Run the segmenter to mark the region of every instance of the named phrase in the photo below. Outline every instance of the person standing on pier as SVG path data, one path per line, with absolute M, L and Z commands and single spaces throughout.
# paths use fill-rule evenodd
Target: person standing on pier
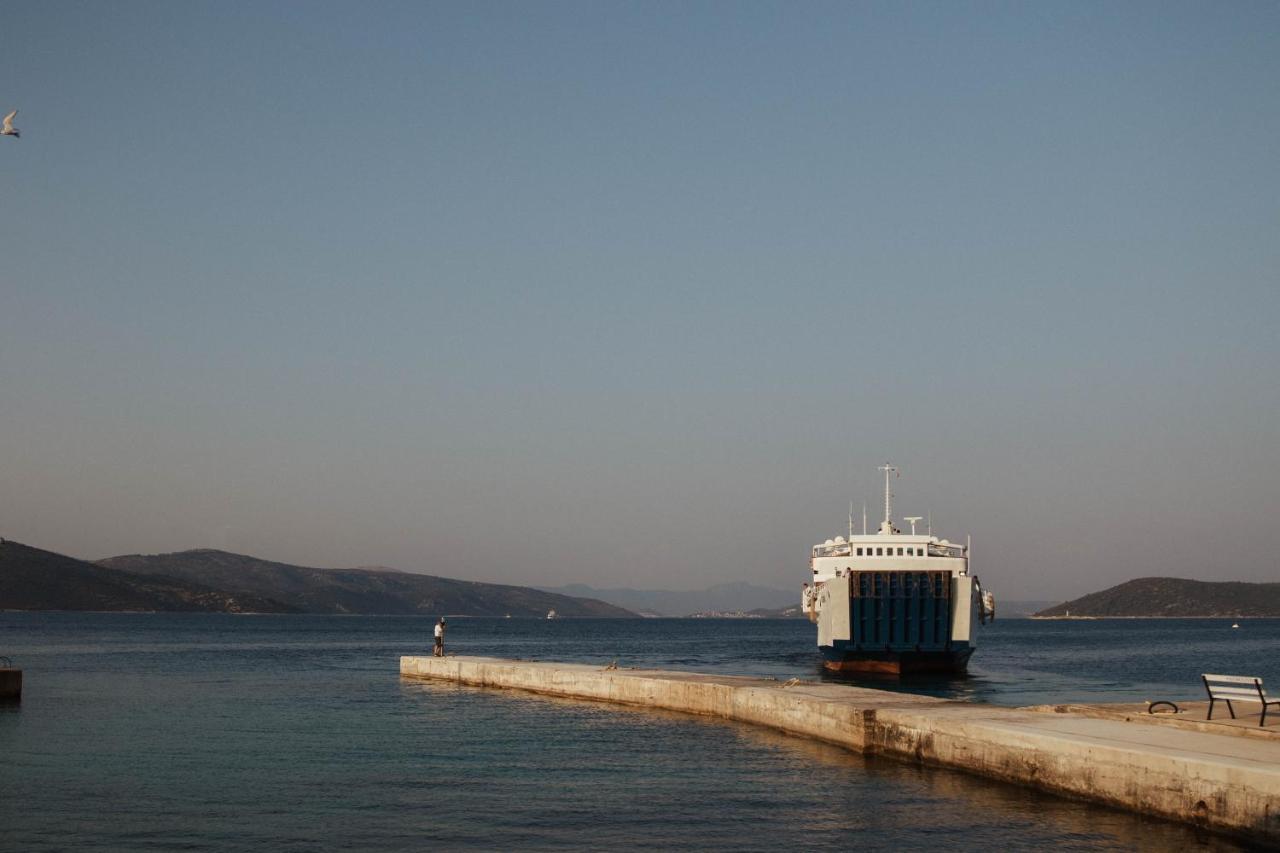
M 434 656 L 444 656 L 444 646 L 445 620 L 442 616 L 434 628 Z

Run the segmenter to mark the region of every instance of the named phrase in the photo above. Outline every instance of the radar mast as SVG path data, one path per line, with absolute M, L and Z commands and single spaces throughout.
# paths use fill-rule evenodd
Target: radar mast
M 881 534 L 891 534 L 894 532 L 891 519 L 892 507 L 891 474 L 896 475 L 899 473 L 899 469 L 887 463 L 877 469 L 883 471 L 885 475 L 885 514 L 880 531 Z

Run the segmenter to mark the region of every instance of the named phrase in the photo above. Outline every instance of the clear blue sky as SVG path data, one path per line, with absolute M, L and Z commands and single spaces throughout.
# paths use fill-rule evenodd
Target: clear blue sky
M 811 543 L 843 532 L 849 499 L 879 503 L 878 463 L 900 464 L 899 515 L 933 513 L 937 533 L 974 542 L 975 570 L 1005 598 L 1067 597 L 1141 575 L 1280 581 L 1280 226 L 1280 5 L 1273 3 L 637 3 L 5 3 L 0 6 L 0 110 L 18 106 L 22 139 L 0 139 L 0 534 L 85 558 L 210 546 L 314 565 L 380 564 L 489 581 L 683 587 L 735 580 L 798 587 Z

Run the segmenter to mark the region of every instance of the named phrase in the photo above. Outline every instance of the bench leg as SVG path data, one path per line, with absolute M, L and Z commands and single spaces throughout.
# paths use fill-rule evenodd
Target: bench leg
M 1231 701 L 1229 700 L 1224 700 L 1227 704 L 1231 719 L 1236 719 Z
M 1211 697 L 1208 712 L 1207 719 L 1212 721 L 1212 716 L 1214 705 L 1216 700 Z

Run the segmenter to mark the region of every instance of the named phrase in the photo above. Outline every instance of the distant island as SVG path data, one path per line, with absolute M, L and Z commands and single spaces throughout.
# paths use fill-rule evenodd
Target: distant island
M 1243 618 L 1280 617 L 1280 583 L 1210 582 L 1172 578 L 1153 577 L 1137 579 L 1039 611 L 1031 618 Z
M 582 583 L 556 587 L 538 587 L 544 591 L 605 601 L 646 616 L 669 617 L 704 616 L 709 613 L 742 614 L 773 612 L 782 617 L 782 611 L 791 608 L 798 612 L 799 589 L 779 589 L 738 581 L 718 584 L 697 590 L 639 589 L 633 588 L 597 588 Z
M 552 609 L 562 618 L 636 618 L 635 612 L 602 601 L 547 592 L 526 587 L 468 581 L 381 568 L 323 569 L 286 564 L 210 549 L 154 555 L 127 555 L 89 562 L 11 541 L 0 542 L 0 610 L 152 611 L 252 613 L 294 613 L 543 617 Z
M 750 610 L 735 610 L 725 611 L 713 610 L 701 611 L 690 614 L 687 618 L 746 619 L 776 619 L 805 618 L 806 615 L 798 604 L 789 607 L 779 608 L 758 608 Z

